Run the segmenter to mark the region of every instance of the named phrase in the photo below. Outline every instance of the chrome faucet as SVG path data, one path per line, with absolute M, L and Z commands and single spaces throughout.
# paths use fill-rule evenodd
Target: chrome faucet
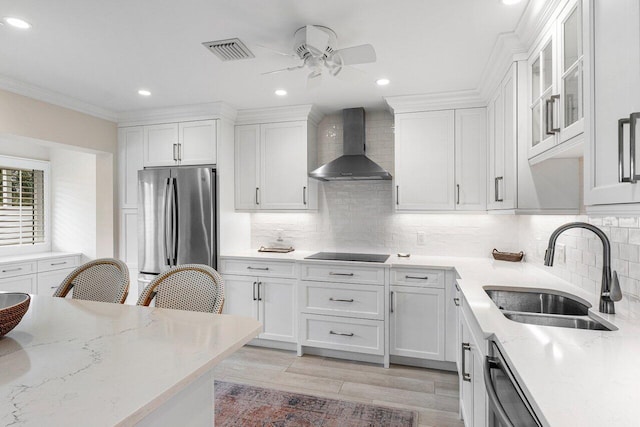
M 604 232 L 596 226 L 583 222 L 571 222 L 563 225 L 559 227 L 551 234 L 545 255 L 544 266 L 553 266 L 556 241 L 560 234 L 569 229 L 576 228 L 581 228 L 589 230 L 596 234 L 600 239 L 603 245 L 603 264 L 601 288 L 599 307 L 599 312 L 610 314 L 615 314 L 614 302 L 622 300 L 622 295 L 616 271 L 611 272 L 611 250 L 609 240 Z

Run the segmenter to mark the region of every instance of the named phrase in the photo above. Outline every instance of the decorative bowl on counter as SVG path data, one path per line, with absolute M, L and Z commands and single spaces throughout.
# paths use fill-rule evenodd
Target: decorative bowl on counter
M 30 295 L 23 293 L 8 292 L 6 293 L 0 293 L 0 337 L 2 337 L 14 328 L 20 321 L 29 308 L 30 302 Z

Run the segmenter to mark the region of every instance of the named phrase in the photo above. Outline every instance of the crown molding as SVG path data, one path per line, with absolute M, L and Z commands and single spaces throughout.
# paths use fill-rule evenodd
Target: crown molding
M 515 32 L 523 45 L 530 49 L 534 47 L 536 41 L 542 34 L 554 16 L 560 13 L 562 9 L 568 2 L 568 0 L 530 0 L 527 5 L 516 27 Z
M 239 110 L 236 119 L 236 125 L 253 124 L 309 120 L 316 125 L 319 123 L 323 116 L 322 112 L 315 105 L 299 105 L 295 106 Z
M 455 91 L 416 95 L 394 96 L 384 98 L 391 110 L 391 112 L 395 114 L 413 112 L 439 110 L 445 109 L 468 108 L 483 107 L 487 104 L 481 97 L 477 90 L 466 90 L 464 91 Z
M 139 110 L 120 113 L 118 116 L 118 127 L 124 127 L 142 125 L 168 123 L 177 121 L 194 120 L 221 119 L 225 119 L 233 122 L 236 119 L 237 113 L 236 109 L 224 102 L 210 103 L 144 110 Z
M 54 105 L 72 110 L 95 117 L 113 122 L 116 121 L 117 115 L 115 112 L 96 106 L 66 95 L 8 77 L 0 75 L 0 89 L 23 96 Z
M 497 39 L 482 73 L 478 90 L 482 99 L 488 102 L 493 93 L 504 77 L 505 74 L 513 62 L 517 60 L 526 59 L 527 48 L 521 42 L 519 38 L 514 32 L 500 34 Z

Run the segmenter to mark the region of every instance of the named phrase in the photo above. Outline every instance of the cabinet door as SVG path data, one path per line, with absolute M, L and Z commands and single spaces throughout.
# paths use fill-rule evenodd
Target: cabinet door
M 129 268 L 135 270 L 138 268 L 138 220 L 137 209 L 122 209 L 120 215 L 120 238 L 119 249 L 120 253 L 119 258 L 126 263 Z
M 179 157 L 181 165 L 209 165 L 217 163 L 216 124 L 216 120 L 205 120 L 203 121 L 196 121 L 179 123 Z
M 394 355 L 436 360 L 444 360 L 445 349 L 444 344 L 445 329 L 444 320 L 444 289 L 400 286 L 391 286 L 390 315 L 390 354 Z
M 395 117 L 395 130 L 396 134 L 395 145 L 395 160 L 396 210 L 453 210 L 455 206 L 454 190 L 454 110 L 442 111 L 398 114 Z
M 37 295 L 42 296 L 52 296 L 60 285 L 64 280 L 75 268 L 71 268 L 69 269 L 57 270 L 48 272 L 38 273 L 37 278 Z
M 307 153 L 307 121 L 265 124 L 261 125 L 260 168 L 260 182 L 258 200 L 261 209 L 307 209 L 306 201 L 308 186 Z
M 473 360 L 474 354 L 471 345 L 471 334 L 469 326 L 463 314 L 459 314 L 459 333 L 460 341 L 459 345 L 460 357 L 459 373 L 460 383 L 460 396 L 461 414 L 464 421 L 465 427 L 474 427 L 474 369 L 476 365 Z
M 557 142 L 556 133 L 560 131 L 557 110 L 560 98 L 556 88 L 556 48 L 555 27 L 552 27 L 542 40 L 538 47 L 529 59 L 529 91 L 530 107 L 529 120 L 531 132 L 528 157 L 531 158 L 555 146 Z
M 258 280 L 256 277 L 238 276 L 224 275 L 225 299 L 223 309 L 223 314 L 230 314 L 248 317 L 258 319 L 257 284 Z
M 585 205 L 628 203 L 640 201 L 640 185 L 628 182 L 620 182 L 620 174 L 628 181 L 630 173 L 630 131 L 628 122 L 622 124 L 623 146 L 620 152 L 618 146 L 618 127 L 621 119 L 629 119 L 631 113 L 640 112 L 640 3 L 636 0 L 618 0 L 614 1 L 594 0 L 591 4 L 589 19 L 592 27 L 591 37 L 584 37 L 585 43 L 592 43 L 588 52 L 591 56 L 587 62 L 585 81 L 590 82 L 591 90 L 586 91 L 586 98 L 587 148 L 585 152 Z M 636 146 L 636 155 L 635 164 L 640 166 L 640 147 Z M 622 162 L 619 163 L 619 154 L 622 154 Z M 619 172 L 619 165 L 623 168 Z
M 488 188 L 489 193 L 487 209 L 491 210 L 512 209 L 516 208 L 517 186 L 516 160 L 517 134 L 517 71 L 515 62 L 505 76 L 489 104 L 488 109 L 489 161 Z
M 263 333 L 258 337 L 266 339 L 289 342 L 297 342 L 297 325 L 296 318 L 297 312 L 296 297 L 297 283 L 295 279 L 283 279 L 259 278 L 259 316 L 258 320 L 263 324 Z
M 134 127 L 120 128 L 118 131 L 118 144 L 119 150 L 118 154 L 119 172 L 119 178 L 120 208 L 137 208 L 137 186 L 138 188 L 137 176 L 138 170 L 143 169 L 143 151 L 144 130 L 142 126 Z
M 9 292 L 20 292 L 32 294 L 36 293 L 37 287 L 37 278 L 36 274 L 28 274 L 30 275 L 18 276 L 10 278 L 0 279 L 0 291 Z
M 177 145 L 179 141 L 178 132 L 178 123 L 170 123 L 148 126 L 144 126 L 144 166 L 150 167 L 155 166 L 171 166 L 177 164 Z
M 487 135 L 486 128 L 487 120 L 485 108 L 476 108 L 472 109 L 455 110 L 455 148 L 456 170 L 456 210 L 486 210 L 486 161 Z
M 235 209 L 253 210 L 258 208 L 258 199 L 260 168 L 260 125 L 245 125 L 243 126 L 236 126 L 235 131 Z
M 582 14 L 581 1 L 572 0 L 565 7 L 558 19 L 558 34 L 560 42 L 558 46 L 559 55 L 558 60 L 560 95 L 560 108 L 558 120 L 560 124 L 559 143 L 566 141 L 582 133 L 584 128 L 583 87 L 583 57 Z
M 484 383 L 484 357 L 479 349 L 472 339 L 472 347 L 469 353 L 470 357 L 469 363 L 472 367 L 471 370 L 473 390 L 473 423 L 474 427 L 485 427 L 487 424 L 487 410 L 486 391 Z

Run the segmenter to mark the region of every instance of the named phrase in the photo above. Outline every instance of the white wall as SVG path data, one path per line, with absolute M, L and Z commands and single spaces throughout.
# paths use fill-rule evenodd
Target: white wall
M 97 242 L 96 188 L 97 184 L 96 165 L 96 155 L 77 151 L 58 149 L 52 149 L 50 155 L 51 169 L 52 207 L 51 211 L 52 219 L 52 250 L 57 251 L 82 252 L 89 260 L 98 256 Z

